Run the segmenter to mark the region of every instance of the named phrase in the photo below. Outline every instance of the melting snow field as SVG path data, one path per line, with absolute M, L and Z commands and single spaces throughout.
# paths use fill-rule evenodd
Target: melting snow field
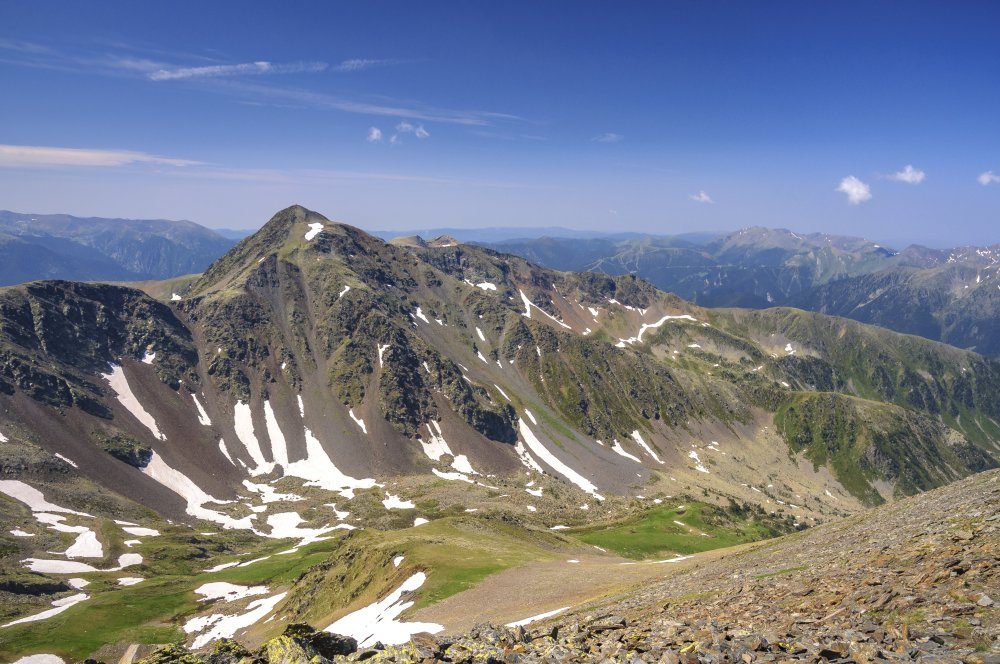
M 700 459 L 698 452 L 694 450 L 690 450 L 688 454 L 689 458 L 693 459 L 695 462 L 695 470 L 704 473 L 709 473 L 709 471 L 703 464 Z
M 211 426 L 212 422 L 210 418 L 200 402 L 196 394 L 192 393 L 192 398 L 197 408 L 199 423 L 204 426 Z
M 234 430 L 238 438 L 243 444 L 255 465 L 250 471 L 251 475 L 258 475 L 265 474 L 273 470 L 275 464 L 267 462 L 264 457 L 258 440 L 255 434 L 250 406 L 242 402 L 237 402 L 234 411 Z
M 283 592 L 268 598 L 259 599 L 248 604 L 244 613 L 234 615 L 214 614 L 192 618 L 184 624 L 183 629 L 186 634 L 202 633 L 194 639 L 193 648 L 198 649 L 216 640 L 223 638 L 231 638 L 240 630 L 255 624 L 271 612 L 274 608 L 288 593 Z
M 611 449 L 618 454 L 622 456 L 630 459 L 638 463 L 641 463 L 641 460 L 637 457 L 631 454 L 625 450 L 617 439 L 615 439 Z
M 1 627 L 7 627 L 15 625 L 47 619 L 60 613 L 85 600 L 89 599 L 89 596 L 83 593 L 79 593 L 74 595 L 56 600 L 52 602 L 54 608 L 10 622 Z
M 318 222 L 308 224 L 309 229 L 304 236 L 305 241 L 312 241 L 318 234 L 322 232 L 323 228 L 323 223 Z
M 68 548 L 64 554 L 68 558 L 103 558 L 103 546 L 93 531 L 87 529 L 78 536 L 73 545 Z
M 407 642 L 413 634 L 421 632 L 437 633 L 443 630 L 443 626 L 435 623 L 403 622 L 396 619 L 413 604 L 413 600 L 407 602 L 403 597 L 421 587 L 426 580 L 426 573 L 417 572 L 406 580 L 400 587 L 382 600 L 344 616 L 326 628 L 327 632 L 353 637 L 358 641 L 359 647 L 368 647 L 380 641 L 388 645 L 397 645 Z
M 377 484 L 375 480 L 371 478 L 358 479 L 345 474 L 336 467 L 317 438 L 306 427 L 305 431 L 306 447 L 306 458 L 289 464 L 285 471 L 285 476 L 292 476 L 307 480 L 306 486 L 315 486 L 339 493 L 346 498 L 352 498 L 354 489 L 366 489 L 373 488 Z
M 121 577 L 117 579 L 117 584 L 121 586 L 131 586 L 140 583 L 145 580 L 143 577 Z
M 519 419 L 519 431 L 528 448 L 541 460 L 582 490 L 592 495 L 599 500 L 604 500 L 603 496 L 597 493 L 597 487 L 587 479 L 561 461 L 539 441 L 523 419 Z
M 536 305 L 524 294 L 523 290 L 519 289 L 519 293 L 526 310 L 521 314 L 530 319 L 532 306 L 544 315 L 565 329 L 572 329 L 571 326 L 556 318 Z
M 367 434 L 367 428 L 364 420 L 354 415 L 353 409 L 349 409 L 349 415 L 354 422 L 360 427 L 363 433 Z
M 268 588 L 264 586 L 243 586 L 225 582 L 211 582 L 203 585 L 194 590 L 195 594 L 201 595 L 204 601 L 223 599 L 226 603 L 253 596 L 263 595 L 268 592 Z
M 205 492 L 191 480 L 180 472 L 167 465 L 157 453 L 153 452 L 150 461 L 141 471 L 145 474 L 182 497 L 187 502 L 186 513 L 194 517 L 221 524 L 226 529 L 252 529 L 251 516 L 237 519 L 205 507 L 205 503 L 212 503 L 223 504 L 227 502 L 215 498 Z
M 96 568 L 88 564 L 78 562 L 29 558 L 21 562 L 26 563 L 26 567 L 30 570 L 38 573 L 65 574 L 83 573 L 101 571 Z
M 515 627 L 522 626 L 557 615 L 569 609 L 569 605 L 556 609 L 507 624 L 506 627 Z
M 119 402 L 142 424 L 148 428 L 157 439 L 166 440 L 166 436 L 161 433 L 155 420 L 139 401 L 132 391 L 123 370 L 120 365 L 110 364 L 111 372 L 107 374 L 102 374 L 103 378 L 107 380 L 111 388 L 115 393 Z
M 411 509 L 415 508 L 415 504 L 411 501 L 403 500 L 399 497 L 389 493 L 386 493 L 386 497 L 382 502 L 382 503 L 386 509 Z
M 34 512 L 64 513 L 87 517 L 91 517 L 91 515 L 58 506 L 45 500 L 44 495 L 38 490 L 25 483 L 18 480 L 0 480 L 0 492 L 5 494 L 25 504 Z
M 641 343 L 644 333 L 648 330 L 658 328 L 668 321 L 673 320 L 685 320 L 691 322 L 697 322 L 697 319 L 690 315 L 666 315 L 654 323 L 644 324 L 641 326 L 636 336 L 626 339 L 620 339 L 617 346 L 621 348 L 628 344 Z
M 658 464 L 664 464 L 664 463 L 644 440 L 638 430 L 632 432 L 631 436 Z

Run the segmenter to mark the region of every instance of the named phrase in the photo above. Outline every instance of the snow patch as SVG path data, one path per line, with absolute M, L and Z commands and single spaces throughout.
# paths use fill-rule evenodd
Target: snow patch
M 61 460 L 74 468 L 78 468 L 78 465 L 73 461 L 67 457 L 59 453 L 55 453 L 53 456 Z
M 632 432 L 631 436 L 658 464 L 665 464 L 644 440 L 638 430 Z
M 695 470 L 706 474 L 710 472 L 703 464 L 701 461 L 697 451 L 695 450 L 690 450 L 687 456 L 695 461 Z
M 248 403 L 238 401 L 234 410 L 234 430 L 237 436 L 244 446 L 254 463 L 254 467 L 249 469 L 251 475 L 255 476 L 271 472 L 275 464 L 267 461 L 264 457 L 260 444 L 255 434 L 250 407 Z
M 7 627 L 15 625 L 47 619 L 60 613 L 83 601 L 89 599 L 89 596 L 83 593 L 78 594 L 52 601 L 52 604 L 54 608 L 4 624 L 2 627 Z M 62 663 L 60 658 L 55 659 Z M 23 659 L 17 661 L 25 661 Z
M 425 572 L 417 572 L 406 580 L 400 587 L 381 600 L 347 615 L 328 626 L 325 631 L 352 637 L 358 641 L 359 647 L 368 647 L 379 641 L 387 645 L 397 645 L 407 642 L 413 634 L 421 632 L 437 633 L 443 630 L 443 626 L 435 623 L 403 622 L 396 619 L 413 605 L 414 601 L 403 598 L 423 586 L 427 578 Z
M 569 606 L 565 606 L 517 621 L 509 623 L 505 626 L 510 627 L 515 627 L 522 626 L 557 615 L 564 612 L 570 608 Z
M 121 365 L 110 364 L 110 373 L 102 374 L 102 378 L 107 380 L 118 401 L 142 424 L 159 440 L 166 440 L 166 436 L 160 432 L 155 420 L 137 399 L 131 389 Z
M 354 422 L 360 427 L 364 434 L 368 434 L 365 422 L 360 418 L 354 415 L 353 409 L 349 409 L 349 415 Z
M 398 496 L 388 493 L 386 493 L 386 498 L 382 502 L 382 503 L 386 509 L 415 509 L 415 504 L 411 501 L 403 500 Z
M 226 529 L 252 529 L 251 522 L 253 515 L 241 519 L 235 519 L 224 514 L 204 507 L 206 503 L 224 504 L 231 501 L 223 501 L 215 498 L 208 494 L 182 473 L 172 468 L 154 451 L 149 462 L 141 471 L 146 475 L 181 496 L 187 502 L 186 513 L 191 516 L 220 524 Z
M 306 458 L 289 464 L 285 471 L 285 476 L 292 476 L 307 480 L 305 486 L 315 486 L 329 491 L 338 492 L 345 497 L 352 498 L 354 489 L 369 489 L 376 486 L 376 481 L 370 478 L 358 479 L 345 474 L 337 468 L 319 441 L 307 427 L 305 431 L 306 447 Z
M 524 294 L 523 290 L 519 289 L 519 293 L 526 310 L 522 315 L 530 319 L 531 317 L 531 310 L 533 306 L 540 312 L 550 319 L 566 329 L 573 329 L 569 325 L 558 319 L 536 305 Z
M 198 420 L 201 425 L 206 426 L 211 426 L 212 422 L 210 418 L 199 400 L 196 394 L 192 393 L 191 395 L 198 411 Z
M 597 493 L 597 487 L 592 483 L 560 460 L 539 441 L 522 418 L 518 423 L 521 436 L 530 450 L 544 462 L 572 483 L 599 500 L 604 500 L 603 496 Z M 525 412 L 534 423 L 534 419 L 526 410 Z
M 308 225 L 309 229 L 305 234 L 304 237 L 306 241 L 312 241 L 323 229 L 323 224 L 319 222 L 315 222 Z
M 613 439 L 613 444 L 611 449 L 618 454 L 624 457 L 632 460 L 637 463 L 641 463 L 641 460 L 637 457 L 631 454 L 624 449 L 621 444 L 617 439 Z
M 255 624 L 271 612 L 278 603 L 286 597 L 287 593 L 283 592 L 271 597 L 257 600 L 248 604 L 244 613 L 234 615 L 214 614 L 207 616 L 201 616 L 190 619 L 183 626 L 184 632 L 190 634 L 204 632 L 194 639 L 192 646 L 196 649 L 201 648 L 211 642 L 223 638 L 231 638 L 240 630 Z

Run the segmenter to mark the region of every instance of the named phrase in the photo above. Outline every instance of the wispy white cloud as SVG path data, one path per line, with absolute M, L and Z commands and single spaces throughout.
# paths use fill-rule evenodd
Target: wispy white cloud
M 698 194 L 690 195 L 689 198 L 694 201 L 701 203 L 708 204 L 714 203 L 713 199 L 702 189 Z
M 0 64 L 55 70 L 90 76 L 131 77 L 160 81 L 187 81 L 199 84 L 202 91 L 239 97 L 241 101 L 282 108 L 293 106 L 427 122 L 436 122 L 475 127 L 486 127 L 504 123 L 524 123 L 525 119 L 514 114 L 473 109 L 443 108 L 411 101 L 398 101 L 385 97 L 370 101 L 303 89 L 259 82 L 269 74 L 286 74 L 324 71 L 329 65 L 320 62 L 272 63 L 266 61 L 236 64 L 213 61 L 197 54 L 152 52 L 125 45 L 114 45 L 111 51 L 69 52 L 38 44 L 0 40 Z M 376 60 L 346 60 L 334 68 L 343 71 L 353 71 L 402 61 Z M 180 66 L 178 62 L 197 62 L 198 66 Z M 142 55 L 148 54 L 157 59 L 151 59 Z
M 853 175 L 851 175 L 842 179 L 836 190 L 846 195 L 849 203 L 853 205 L 858 205 L 863 202 L 870 200 L 872 197 L 870 187 L 865 183 Z
M 901 170 L 888 176 L 887 179 L 910 184 L 919 184 L 925 179 L 926 175 L 924 171 L 913 167 L 914 166 L 908 164 Z
M 36 43 L 25 41 L 0 38 L 0 50 L 5 50 L 28 54 L 35 54 L 37 55 L 51 53 L 49 48 Z
M 373 126 L 369 128 L 367 136 L 365 141 L 372 143 L 378 143 L 382 141 L 383 135 L 381 129 Z
M 166 157 L 135 151 L 68 148 L 62 147 L 12 145 L 0 145 L 0 167 L 13 168 L 30 167 L 117 167 L 140 163 L 180 167 L 197 165 L 202 162 Z
M 349 59 L 341 62 L 333 68 L 339 72 L 354 72 L 400 64 L 404 62 L 403 60 L 391 59 Z
M 223 79 L 215 82 L 213 91 L 226 92 L 243 96 L 252 96 L 258 100 L 268 99 L 294 103 L 315 108 L 340 111 L 359 114 L 374 115 L 429 122 L 435 122 L 468 126 L 489 126 L 497 123 L 524 122 L 523 118 L 510 114 L 477 110 L 450 109 L 405 102 L 370 102 L 347 99 L 339 96 L 296 88 L 263 85 L 242 80 Z
M 410 122 L 403 120 L 395 126 L 396 132 L 390 138 L 389 142 L 393 145 L 401 143 L 403 135 L 412 134 L 419 139 L 424 139 L 430 137 L 430 132 L 425 129 L 423 125 L 415 125 Z
M 624 136 L 620 134 L 611 132 L 607 132 L 590 139 L 594 142 L 605 143 L 609 144 L 618 143 L 623 140 Z
M 1000 175 L 994 174 L 992 170 L 980 174 L 977 179 L 980 184 L 984 186 L 987 186 L 991 184 L 1000 184 Z
M 148 78 L 155 81 L 163 81 L 193 79 L 213 78 L 248 75 L 269 75 L 280 74 L 313 73 L 325 71 L 328 67 L 327 63 L 319 62 L 304 62 L 277 64 L 266 61 L 258 61 L 250 63 L 228 64 L 173 68 L 169 69 L 159 69 L 148 74 Z

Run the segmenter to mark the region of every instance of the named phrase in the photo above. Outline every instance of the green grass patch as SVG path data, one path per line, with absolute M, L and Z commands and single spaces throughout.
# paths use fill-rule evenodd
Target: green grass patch
M 703 503 L 689 502 L 682 511 L 676 506 L 663 505 L 651 508 L 618 522 L 562 531 L 585 542 L 633 559 L 661 557 L 666 554 L 691 554 L 774 537 L 789 531 L 791 526 L 784 521 L 761 512 L 736 508 L 728 510 Z
M 43 652 L 56 654 L 73 661 L 81 661 L 105 644 L 126 641 L 130 643 L 158 644 L 182 641 L 185 635 L 179 628 L 183 617 L 197 612 L 203 605 L 193 593 L 193 589 L 209 581 L 227 581 L 240 584 L 263 584 L 273 588 L 289 585 L 314 565 L 328 558 L 337 545 L 337 540 L 322 541 L 302 548 L 294 554 L 275 555 L 293 545 L 291 541 L 268 541 L 254 550 L 238 556 L 243 560 L 270 555 L 272 557 L 242 568 L 236 567 L 209 574 L 202 573 L 202 569 L 218 564 L 223 557 L 208 559 L 192 556 L 191 537 L 166 532 L 160 537 L 147 539 L 141 546 L 130 550 L 142 552 L 146 559 L 143 565 L 118 573 L 82 574 L 93 583 L 84 589 L 91 598 L 51 618 L 0 630 L 0 661 L 14 660 L 19 654 Z M 118 576 L 143 576 L 148 580 L 132 587 L 120 587 L 113 583 Z M 226 540 L 228 532 L 218 536 Z

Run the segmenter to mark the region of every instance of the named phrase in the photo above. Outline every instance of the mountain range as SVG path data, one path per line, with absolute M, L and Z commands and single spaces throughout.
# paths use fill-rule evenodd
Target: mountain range
M 40 215 L 0 211 L 0 286 L 45 279 L 100 280 L 120 281 L 168 278 L 202 271 L 236 242 L 198 224 L 185 221 L 84 218 L 67 215 Z
M 396 619 L 406 610 L 422 611 L 472 590 L 501 571 L 591 555 L 605 572 L 572 587 L 600 594 L 635 561 L 691 555 L 803 529 L 938 487 L 997 466 L 1000 455 L 1000 362 L 974 352 L 842 318 L 788 308 L 705 309 L 632 274 L 556 271 L 517 256 L 444 238 L 383 240 L 296 205 L 286 208 L 198 274 L 164 283 L 124 285 L 52 280 L 0 288 L 0 516 L 2 535 L 0 656 L 57 651 L 68 657 L 122 657 L 124 649 L 183 640 L 196 649 L 237 634 L 259 644 L 281 632 L 281 622 L 307 623 L 366 642 L 400 643 L 416 632 L 459 628 L 469 611 L 406 622 Z M 824 275 L 898 257 L 885 249 L 831 240 Z M 88 616 L 105 616 L 100 631 L 87 630 Z M 635 582 L 656 569 L 638 564 Z M 360 620 L 378 613 L 379 631 Z M 511 605 L 524 618 L 533 606 Z
M 863 239 L 817 233 L 801 234 L 782 229 L 753 227 L 694 243 L 689 237 L 651 236 L 620 238 L 542 238 L 501 242 L 487 245 L 497 250 L 516 254 L 539 264 L 561 270 L 594 271 L 615 275 L 634 274 L 684 299 L 709 307 L 761 307 L 790 306 L 849 318 L 928 338 L 993 356 L 1000 355 L 1000 246 L 933 249 L 916 245 L 897 251 Z

